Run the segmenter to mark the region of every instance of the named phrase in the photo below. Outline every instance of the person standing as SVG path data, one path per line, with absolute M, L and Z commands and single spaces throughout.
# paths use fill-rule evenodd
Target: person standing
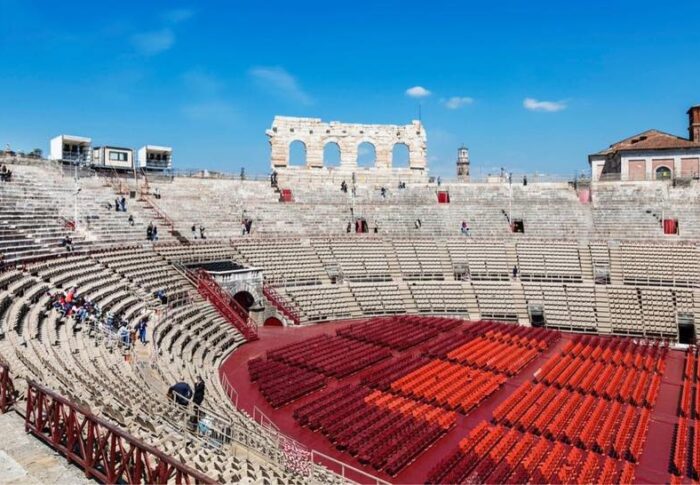
M 147 324 L 148 320 L 146 316 L 139 322 L 137 329 L 138 327 L 138 336 L 141 343 L 145 345 L 147 342 L 146 336 L 147 334 Z
M 205 384 L 201 376 L 198 376 L 194 386 L 193 402 L 199 406 L 201 405 L 204 399 L 205 393 Z

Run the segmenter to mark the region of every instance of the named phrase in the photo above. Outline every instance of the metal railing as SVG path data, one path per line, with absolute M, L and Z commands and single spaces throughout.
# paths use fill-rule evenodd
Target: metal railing
M 214 480 L 121 430 L 112 424 L 34 381 L 28 380 L 26 401 L 25 430 L 32 434 L 63 454 L 72 462 L 82 467 L 87 477 L 96 479 L 105 483 L 152 483 L 163 484 L 173 481 L 178 484 L 200 483 L 213 484 Z
M 15 403 L 15 389 L 10 374 L 10 370 L 8 365 L 0 361 L 0 413 L 4 413 Z
M 286 303 L 279 293 L 270 286 L 263 283 L 263 295 L 284 315 L 291 320 L 296 325 L 300 325 L 300 317 L 298 313 Z
M 231 385 L 229 380 L 226 374 L 222 373 L 220 375 L 220 381 L 222 385 L 224 392 L 233 403 L 235 408 L 238 409 L 239 407 L 239 395 L 236 389 Z
M 235 299 L 220 286 L 209 273 L 202 269 L 194 271 L 188 270 L 188 272 L 197 285 L 197 289 L 202 296 L 213 304 L 225 318 L 237 328 L 249 342 L 258 339 L 257 327 L 248 314 Z
M 150 196 L 144 196 L 143 199 L 156 213 L 158 217 L 164 220 L 169 229 L 171 233 L 174 229 L 174 221 L 154 202 Z

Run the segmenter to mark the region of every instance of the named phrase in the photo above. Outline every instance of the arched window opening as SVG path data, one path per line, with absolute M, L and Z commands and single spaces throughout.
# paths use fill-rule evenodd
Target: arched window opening
M 404 143 L 400 142 L 395 144 L 392 150 L 392 167 L 410 167 L 410 154 L 409 147 Z
M 656 170 L 656 179 L 659 180 L 668 180 L 672 177 L 672 173 L 671 169 L 665 166 L 659 166 Z
M 254 305 L 255 301 L 254 297 L 247 291 L 240 291 L 234 295 L 234 299 L 243 309 L 247 311 Z
M 340 166 L 341 162 L 341 153 L 339 145 L 335 142 L 329 142 L 324 145 L 323 160 L 323 165 L 326 167 L 336 167 Z
M 289 157 L 288 161 L 290 166 L 306 166 L 306 145 L 301 140 L 296 140 L 291 142 L 289 146 Z
M 358 145 L 357 158 L 357 163 L 358 167 L 373 167 L 376 162 L 376 149 L 374 145 L 370 142 L 363 142 Z

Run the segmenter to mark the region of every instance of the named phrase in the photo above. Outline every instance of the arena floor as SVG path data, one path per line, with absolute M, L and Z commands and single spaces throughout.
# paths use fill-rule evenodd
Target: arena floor
M 249 359 L 264 356 L 266 351 L 322 334 L 333 334 L 338 327 L 347 325 L 350 321 L 339 321 L 301 328 L 265 327 L 259 329 L 260 340 L 246 344 L 231 355 L 220 368 L 239 393 L 239 405 L 252 415 L 254 406 L 263 411 L 285 434 L 318 451 L 392 483 L 424 483 L 429 472 L 438 462 L 452 452 L 462 438 L 481 421 L 489 421 L 493 410 L 519 386 L 536 372 L 548 358 L 561 350 L 570 338 L 572 334 L 562 334 L 562 338 L 524 367 L 521 372 L 507 380 L 505 384 L 466 416 L 459 414 L 456 426 L 399 473 L 395 478 L 383 473 L 379 473 L 370 466 L 361 464 L 349 454 L 336 450 L 323 434 L 309 430 L 299 425 L 292 416 L 292 410 L 314 399 L 315 392 L 278 409 L 272 408 L 249 378 L 247 363 Z M 671 351 L 667 357 L 667 364 L 656 405 L 653 410 L 649 431 L 640 462 L 636 468 L 635 483 L 667 483 L 669 479 L 668 465 L 673 438 L 674 426 L 677 421 L 676 412 L 681 387 L 684 359 L 683 352 Z M 359 377 L 355 375 L 342 380 L 343 384 L 359 382 Z M 337 380 L 330 379 L 329 388 L 339 385 Z M 348 476 L 358 481 L 366 481 L 358 477 Z

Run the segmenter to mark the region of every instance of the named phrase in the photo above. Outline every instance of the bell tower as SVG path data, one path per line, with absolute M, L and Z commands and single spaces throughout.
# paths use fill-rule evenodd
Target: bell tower
M 458 181 L 463 182 L 469 182 L 470 176 L 470 169 L 469 152 L 468 148 L 463 145 L 458 149 L 457 170 L 457 175 Z
M 688 110 L 689 120 L 689 138 L 691 141 L 700 142 L 700 104 L 692 107 Z

